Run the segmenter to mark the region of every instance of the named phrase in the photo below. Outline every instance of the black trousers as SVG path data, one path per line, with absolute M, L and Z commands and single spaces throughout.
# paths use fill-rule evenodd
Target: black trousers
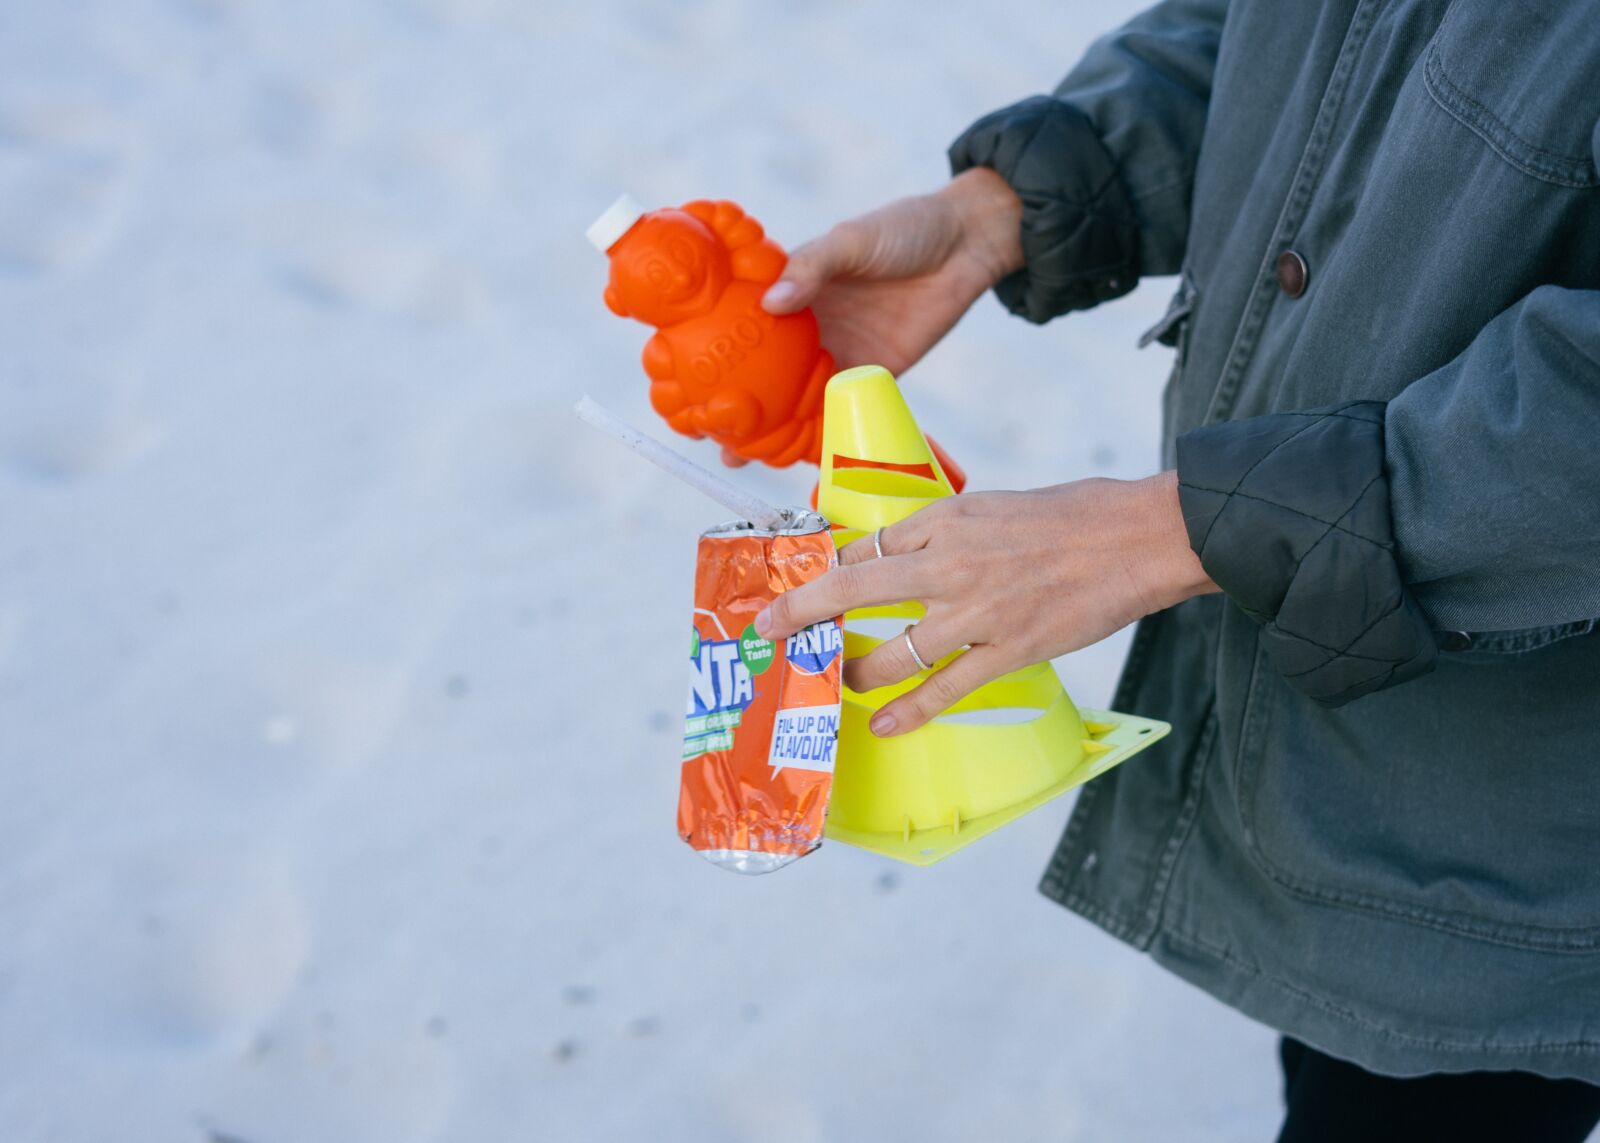
M 1287 1112 L 1278 1143 L 1479 1143 L 1583 1143 L 1600 1120 L 1600 1087 L 1571 1079 L 1553 1080 L 1523 1072 L 1479 1072 L 1399 1078 L 1380 1076 L 1324 1054 L 1286 1037 L 1280 1044 Z

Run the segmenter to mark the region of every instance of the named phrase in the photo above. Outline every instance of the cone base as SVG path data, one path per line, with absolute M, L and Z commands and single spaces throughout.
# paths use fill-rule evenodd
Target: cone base
M 934 825 L 887 830 L 855 829 L 830 817 L 824 837 L 916 866 L 929 866 L 1114 767 L 1169 733 L 1169 723 L 1119 713 L 1083 709 L 1080 713 L 1084 722 L 1110 725 L 1110 729 L 1094 737 L 1096 745 L 1106 748 L 1091 754 L 1078 749 L 1079 758 L 1056 781 L 1025 794 L 994 811 L 965 820 Z M 918 750 L 933 759 L 959 751 L 963 731 L 975 729 L 936 721 L 912 733 L 921 738 Z M 1030 723 L 985 728 L 990 732 L 1029 736 Z M 859 717 L 863 726 L 870 712 L 846 702 L 845 719 L 847 726 Z M 1013 746 L 1038 750 L 1046 745 L 1036 733 L 1032 742 L 1018 740 Z M 1054 750 L 1071 750 L 1067 743 L 1049 743 Z M 872 765 L 872 761 L 864 758 L 858 764 Z M 1000 746 L 990 738 L 990 749 Z M 883 740 L 884 746 L 896 740 Z

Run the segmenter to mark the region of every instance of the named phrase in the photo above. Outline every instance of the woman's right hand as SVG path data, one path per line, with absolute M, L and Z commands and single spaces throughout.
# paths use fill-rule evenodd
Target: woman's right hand
M 916 362 L 946 334 L 980 295 L 1023 264 L 1020 242 L 1021 202 L 1003 178 L 988 168 L 971 168 L 934 193 L 902 199 L 838 225 L 822 237 L 794 250 L 780 279 L 764 294 L 763 305 L 770 312 L 783 315 L 810 305 L 819 321 L 822 341 L 841 369 L 862 364 L 880 364 L 898 376 Z

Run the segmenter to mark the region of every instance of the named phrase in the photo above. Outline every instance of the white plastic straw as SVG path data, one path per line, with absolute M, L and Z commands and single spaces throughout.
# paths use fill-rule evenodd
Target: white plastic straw
M 585 395 L 576 403 L 575 412 L 580 419 L 614 437 L 633 451 L 758 527 L 768 530 L 778 530 L 787 525 L 787 519 L 782 512 L 707 469 L 682 456 L 660 442 L 625 423 L 608 410 Z

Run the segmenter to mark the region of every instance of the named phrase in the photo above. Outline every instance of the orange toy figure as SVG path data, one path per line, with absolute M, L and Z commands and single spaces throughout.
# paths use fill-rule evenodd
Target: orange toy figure
M 610 280 L 603 297 L 611 311 L 656 327 L 642 354 L 653 407 L 677 431 L 694 438 L 709 437 L 735 456 L 783 468 L 801 459 L 820 461 L 823 392 L 836 367 L 832 356 L 821 344 L 817 320 L 809 309 L 778 317 L 761 307 L 761 297 L 782 272 L 788 257 L 736 203 L 702 200 L 646 213 L 631 196 L 624 195 L 588 230 L 588 238 L 610 258 Z M 960 480 L 959 468 L 950 465 L 951 477 Z
M 783 250 L 765 236 L 762 227 L 731 202 L 695 201 L 681 208 L 644 212 L 626 195 L 590 229 L 590 238 L 610 256 L 610 281 L 603 296 L 612 312 L 657 327 L 642 353 L 652 404 L 674 429 L 691 437 L 710 437 L 738 456 L 779 466 L 820 458 L 822 393 L 835 368 L 831 355 L 821 346 L 817 323 L 809 310 L 781 317 L 768 314 L 759 303 L 766 289 L 780 276 L 787 259 Z

